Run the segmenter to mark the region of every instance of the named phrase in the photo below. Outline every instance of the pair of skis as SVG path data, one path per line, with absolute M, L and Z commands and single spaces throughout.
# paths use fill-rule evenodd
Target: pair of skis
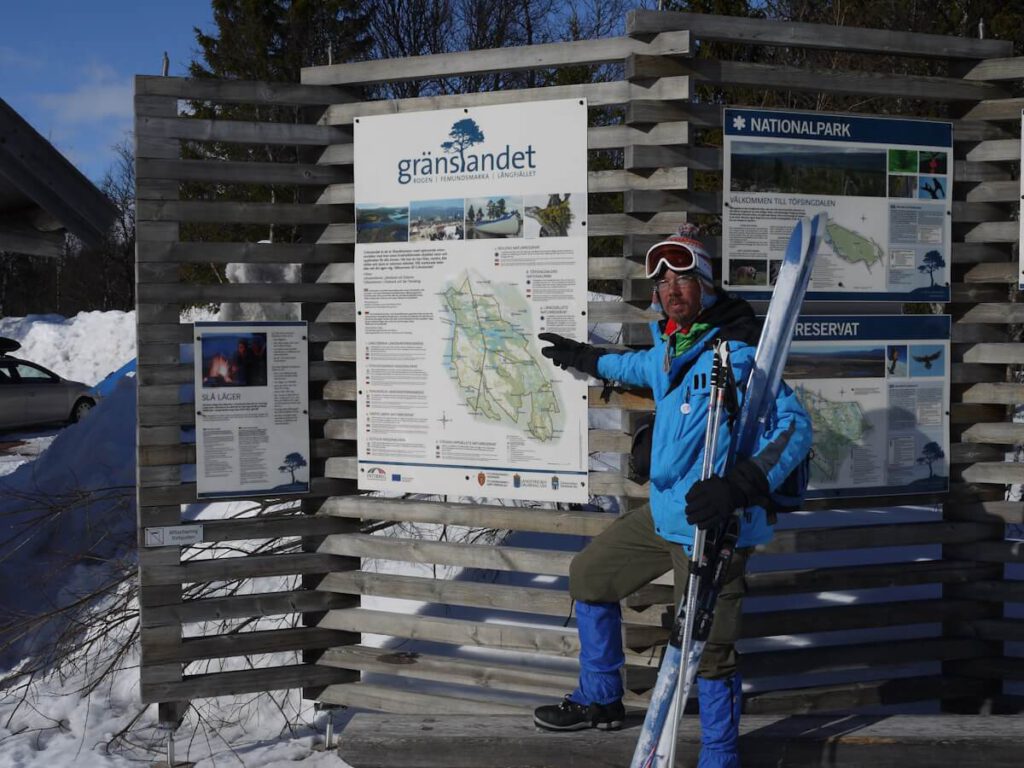
M 694 536 L 691 572 L 686 592 L 678 611 L 631 764 L 631 768 L 670 768 L 674 766 L 676 737 L 679 720 L 688 698 L 710 628 L 717 594 L 724 580 L 738 532 L 738 516 L 734 515 L 726 525 L 712 532 L 709 542 L 708 532 L 697 529 Z M 800 308 L 807 288 L 815 257 L 827 220 L 826 214 L 819 214 L 812 219 L 798 221 L 790 237 L 766 316 L 752 369 L 747 380 L 735 432 L 732 436 L 729 455 L 733 458 L 751 456 L 775 401 Z M 729 387 L 728 345 L 720 341 L 716 350 L 701 479 L 714 475 L 717 437 Z

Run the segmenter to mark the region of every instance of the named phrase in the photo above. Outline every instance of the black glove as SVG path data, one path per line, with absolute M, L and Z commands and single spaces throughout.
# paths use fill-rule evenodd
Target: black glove
M 687 522 L 703 530 L 709 529 L 728 519 L 734 511 L 755 505 L 763 505 L 767 502 L 770 490 L 766 475 L 757 464 L 750 460 L 743 460 L 726 473 L 724 477 L 713 476 L 694 484 L 686 495 L 686 516 Z
M 597 365 L 600 357 L 608 351 L 569 339 L 554 333 L 542 333 L 537 336 L 542 341 L 549 342 L 552 346 L 542 348 L 541 353 L 563 369 L 572 368 L 601 379 Z

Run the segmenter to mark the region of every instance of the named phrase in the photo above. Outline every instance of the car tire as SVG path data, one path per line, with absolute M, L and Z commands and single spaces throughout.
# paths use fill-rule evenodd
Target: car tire
M 72 423 L 78 423 L 96 404 L 93 399 L 83 397 L 77 401 L 72 409 L 69 421 Z

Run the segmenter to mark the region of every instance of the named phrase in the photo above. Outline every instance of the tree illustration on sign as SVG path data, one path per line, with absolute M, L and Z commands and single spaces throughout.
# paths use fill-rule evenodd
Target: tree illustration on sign
M 935 285 L 933 273 L 938 270 L 943 268 L 947 265 L 941 254 L 938 250 L 931 250 L 924 255 L 922 264 L 918 266 L 918 271 L 924 274 L 928 274 L 931 282 L 930 287 Z
M 286 454 L 283 463 L 279 468 L 279 472 L 291 472 L 291 480 L 294 485 L 295 481 L 295 471 L 303 467 L 307 466 L 307 462 L 303 456 L 297 452 Z
M 465 118 L 454 123 L 449 134 L 450 141 L 443 142 L 441 146 L 444 151 L 450 153 L 458 153 L 463 162 L 464 168 L 464 154 L 466 149 L 476 144 L 483 142 L 485 138 L 482 131 L 473 119 Z
M 934 478 L 933 465 L 934 463 L 945 457 L 945 453 L 939 444 L 933 441 L 928 443 L 923 447 L 921 456 L 916 459 L 916 464 L 927 464 L 929 471 L 929 479 Z

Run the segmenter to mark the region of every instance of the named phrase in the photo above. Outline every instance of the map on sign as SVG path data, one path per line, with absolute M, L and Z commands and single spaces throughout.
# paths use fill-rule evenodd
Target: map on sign
M 811 458 L 811 481 L 818 484 L 840 481 L 843 462 L 850 458 L 853 447 L 863 441 L 866 433 L 872 429 L 872 425 L 865 417 L 861 404 L 855 401 L 838 400 L 827 397 L 820 391 L 815 391 L 802 384 L 795 387 L 795 394 L 809 414 L 813 425 L 813 438 Z
M 824 238 L 826 243 L 839 258 L 851 264 L 862 263 L 870 270 L 873 265 L 881 261 L 884 255 L 883 247 L 869 237 L 852 229 L 845 227 L 834 221 L 830 220 L 826 227 Z
M 530 319 L 527 302 L 517 289 L 509 285 L 499 285 L 466 271 L 445 286 L 441 295 L 443 306 L 442 319 L 449 325 L 450 337 L 446 338 L 445 364 L 460 394 L 460 404 L 477 419 L 504 423 L 541 442 L 551 441 L 562 429 L 563 414 L 551 382 L 546 375 L 539 352 L 531 347 L 532 334 L 521 323 Z

